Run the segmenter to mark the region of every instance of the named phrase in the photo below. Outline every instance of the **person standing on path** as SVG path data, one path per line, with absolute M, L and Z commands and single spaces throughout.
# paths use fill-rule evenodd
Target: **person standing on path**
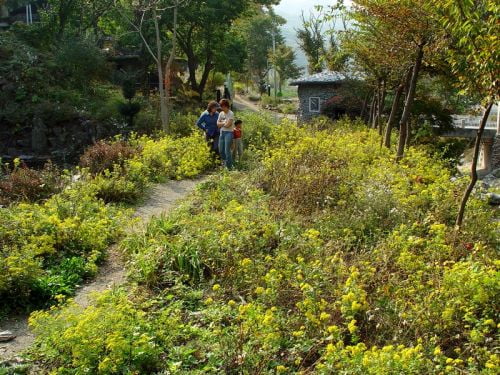
M 243 154 L 242 132 L 242 127 L 243 121 L 241 120 L 236 120 L 235 123 L 235 128 L 233 133 L 234 137 L 233 144 L 233 161 L 238 162 L 240 162 Z
M 219 156 L 219 143 L 220 131 L 218 125 L 219 114 L 216 110 L 219 108 L 219 104 L 215 101 L 211 101 L 207 106 L 207 110 L 202 113 L 196 124 L 199 128 L 205 132 L 206 140 L 212 152 L 215 156 Z
M 230 102 L 226 99 L 221 99 L 220 104 L 222 111 L 219 115 L 217 125 L 220 129 L 219 148 L 220 155 L 224 163 L 226 168 L 231 170 L 233 166 L 232 153 L 232 145 L 234 136 L 233 132 L 235 127 L 234 124 L 234 113 L 230 109 Z

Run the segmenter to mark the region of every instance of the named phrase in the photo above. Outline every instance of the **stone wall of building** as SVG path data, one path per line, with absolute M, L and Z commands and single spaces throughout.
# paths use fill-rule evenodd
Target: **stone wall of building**
M 309 97 L 320 97 L 320 111 L 326 101 L 335 95 L 335 84 L 303 84 L 298 86 L 299 106 L 299 111 L 298 113 L 300 121 L 308 121 L 312 118 L 316 116 L 320 115 L 320 112 L 311 113 L 309 110 Z
M 492 152 L 491 169 L 494 170 L 500 168 L 500 134 L 497 134 L 494 140 L 494 142 L 492 148 Z

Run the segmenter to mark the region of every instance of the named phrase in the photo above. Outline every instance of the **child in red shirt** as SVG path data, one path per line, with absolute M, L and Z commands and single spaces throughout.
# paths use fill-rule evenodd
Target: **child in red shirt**
M 242 132 L 242 120 L 237 120 L 235 123 L 235 128 L 233 131 L 234 136 L 233 143 L 233 160 L 240 162 L 243 153 Z

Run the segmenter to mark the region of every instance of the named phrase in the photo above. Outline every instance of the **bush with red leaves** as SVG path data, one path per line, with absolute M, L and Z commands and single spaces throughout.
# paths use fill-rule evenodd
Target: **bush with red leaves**
M 15 167 L 11 170 L 5 168 L 5 176 L 0 181 L 0 205 L 8 205 L 12 203 L 24 201 L 35 202 L 49 198 L 52 195 L 62 190 L 64 186 L 64 178 L 58 168 L 51 163 L 47 163 L 43 169 L 39 170 L 28 168 L 25 164 L 21 164 Z
M 125 160 L 132 158 L 137 153 L 137 149 L 123 141 L 111 142 L 100 141 L 89 147 L 80 158 L 80 166 L 88 169 L 91 174 L 95 176 L 107 170 L 112 171 L 117 167 L 122 168 Z

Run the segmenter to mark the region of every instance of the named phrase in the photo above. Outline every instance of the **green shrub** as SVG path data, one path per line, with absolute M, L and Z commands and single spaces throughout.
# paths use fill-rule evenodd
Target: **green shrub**
M 449 169 L 422 150 L 411 148 L 403 162 L 396 164 L 373 130 L 319 123 L 324 130 L 300 128 L 287 122 L 271 127 L 269 140 L 262 143 L 261 166 L 247 176 L 239 172 L 217 175 L 201 185 L 185 204 L 168 216 L 152 219 L 144 232 L 128 235 L 123 244 L 132 285 L 130 296 L 111 297 L 109 292 L 84 312 L 70 306 L 34 316 L 33 325 L 39 338 L 34 354 L 43 366 L 58 373 L 77 373 L 86 366 L 92 371 L 110 363 L 117 367 L 103 367 L 107 372 L 142 371 L 177 373 L 254 373 L 256 368 L 263 373 L 426 374 L 494 374 L 498 372 L 498 316 L 497 301 L 500 296 L 497 255 L 498 225 L 488 207 L 474 196 L 462 232 L 456 233 L 453 222 L 464 181 L 452 181 Z M 136 358 L 128 337 L 133 326 L 137 338 L 146 335 L 151 346 L 138 345 L 145 357 Z M 113 339 L 118 338 L 129 351 L 114 350 Z
M 96 193 L 97 197 L 108 203 L 115 202 L 134 203 L 142 196 L 149 185 L 153 182 L 162 182 L 168 179 L 194 178 L 213 166 L 213 160 L 203 137 L 198 133 L 192 133 L 189 137 L 174 138 L 167 136 L 154 139 L 147 136 L 133 137 L 128 143 L 123 141 L 109 143 L 101 142 L 93 146 L 82 156 L 80 164 L 91 172 L 90 177 L 84 174 L 84 178 Z
M 198 116 L 194 114 L 181 114 L 176 112 L 173 117 L 170 124 L 169 134 L 173 135 L 175 137 L 187 137 L 191 135 L 193 131 L 197 129 L 196 125 L 195 125 L 198 119 Z
M 245 149 L 250 149 L 253 151 L 264 150 L 270 138 L 273 126 L 273 122 L 270 116 L 267 116 L 250 112 L 238 113 L 237 117 L 243 121 L 243 141 Z
M 141 311 L 122 293 L 107 292 L 99 297 L 93 305 L 82 311 L 77 305 L 70 305 L 61 311 L 35 312 L 30 318 L 30 323 L 35 333 L 41 334 L 37 343 L 44 352 L 42 359 L 58 368 L 53 374 L 77 374 L 83 372 L 106 374 L 147 373 L 153 373 L 159 367 L 159 348 L 155 341 L 158 334 L 149 323 L 145 312 Z M 70 368 L 74 371 L 64 370 Z
M 271 96 L 265 95 L 264 93 L 261 98 L 261 105 L 264 107 L 269 106 L 274 107 L 278 106 L 281 102 L 281 98 L 277 96 L 276 100 L 273 95 Z
M 82 278 L 96 273 L 97 263 L 103 259 L 106 248 L 120 235 L 125 213 L 118 208 L 107 206 L 100 200 L 96 199 L 95 195 L 89 187 L 79 184 L 53 196 L 42 204 L 34 204 L 22 203 L 0 210 L 0 270 L 0 296 L 3 302 L 2 309 L 15 308 L 28 304 L 38 305 L 52 302 L 58 294 L 69 295 Z M 80 262 L 85 262 L 85 266 L 77 266 Z M 58 286 L 53 285 L 56 278 Z
M 56 65 L 59 69 L 57 73 L 63 73 L 63 77 L 57 78 L 64 78 L 64 84 L 73 86 L 82 89 L 89 88 L 89 82 L 103 78 L 107 72 L 106 59 L 103 53 L 92 41 L 79 38 L 66 38 L 59 42 L 54 58 Z
M 128 165 L 131 169 L 140 168 L 138 164 L 142 164 L 143 173 L 152 181 L 157 182 L 163 181 L 167 179 L 178 179 L 195 177 L 212 166 L 213 162 L 209 150 L 203 137 L 198 133 L 192 133 L 189 137 L 173 138 L 169 136 L 162 137 L 157 140 L 144 136 L 133 141 L 141 150 L 140 154 L 129 161 Z
M 278 110 L 280 113 L 289 114 L 296 114 L 298 110 L 297 105 L 293 103 L 283 103 L 278 106 Z

